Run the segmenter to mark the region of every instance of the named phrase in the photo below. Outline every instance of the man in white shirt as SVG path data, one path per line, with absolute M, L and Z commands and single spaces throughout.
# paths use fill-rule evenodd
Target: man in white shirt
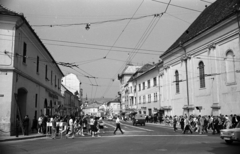
M 116 131 L 119 129 L 123 135 L 124 133 L 121 129 L 119 116 L 117 116 L 116 123 L 116 129 L 114 130 L 114 134 L 116 134 Z
M 73 117 L 71 116 L 71 118 L 69 119 L 69 127 L 70 127 L 70 130 L 69 133 L 65 136 L 69 138 L 74 138 L 74 124 L 73 124 Z M 72 135 L 72 136 L 71 135 Z M 71 137 L 70 137 L 71 136 Z

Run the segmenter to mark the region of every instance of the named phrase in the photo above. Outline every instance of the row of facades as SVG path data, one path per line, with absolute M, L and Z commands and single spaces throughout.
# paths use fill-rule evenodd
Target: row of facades
M 79 113 L 81 103 L 78 96 L 69 91 L 66 87 L 61 84 L 61 80 L 64 75 L 56 62 L 27 21 L 23 15 L 9 10 L 0 5 L 0 135 L 14 135 L 15 131 L 16 119 L 18 115 L 21 119 L 27 114 L 32 122 L 34 115 L 37 119 L 41 115 L 46 115 L 50 116 L 56 114 L 61 115 L 61 116 Z
M 143 66 L 134 66 L 130 64 L 126 66 L 125 70 L 118 76 L 121 83 L 120 92 L 123 113 L 132 112 L 136 112 L 151 115 L 155 113 L 160 113 L 160 115 L 196 115 L 219 115 L 240 114 L 240 42 L 239 38 L 240 34 L 240 16 L 239 11 L 240 6 L 238 0 L 217 0 L 203 11 L 199 16 L 177 40 L 173 44 L 167 51 L 160 56 L 160 61 L 156 64 L 147 64 Z

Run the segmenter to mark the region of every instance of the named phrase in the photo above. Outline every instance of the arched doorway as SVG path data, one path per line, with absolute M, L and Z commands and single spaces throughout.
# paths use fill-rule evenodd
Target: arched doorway
M 26 89 L 22 88 L 20 88 L 18 89 L 17 98 L 17 102 L 19 110 L 21 115 L 19 115 L 18 110 L 17 113 L 20 117 L 21 116 L 22 120 L 26 114 L 27 116 L 27 93 L 28 93 Z

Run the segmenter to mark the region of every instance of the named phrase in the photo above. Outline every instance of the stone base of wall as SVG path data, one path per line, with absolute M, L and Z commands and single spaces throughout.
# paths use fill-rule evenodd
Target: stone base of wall
M 0 122 L 0 136 L 10 136 L 12 134 L 10 128 L 10 123 L 8 123 Z

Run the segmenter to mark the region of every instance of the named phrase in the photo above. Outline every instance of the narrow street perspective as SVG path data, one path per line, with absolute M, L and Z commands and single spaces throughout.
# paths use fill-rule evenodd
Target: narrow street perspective
M 40 0 L 0 0 L 0 154 L 93 154 L 97 153 L 114 154 L 238 154 L 240 150 L 240 0 Z

